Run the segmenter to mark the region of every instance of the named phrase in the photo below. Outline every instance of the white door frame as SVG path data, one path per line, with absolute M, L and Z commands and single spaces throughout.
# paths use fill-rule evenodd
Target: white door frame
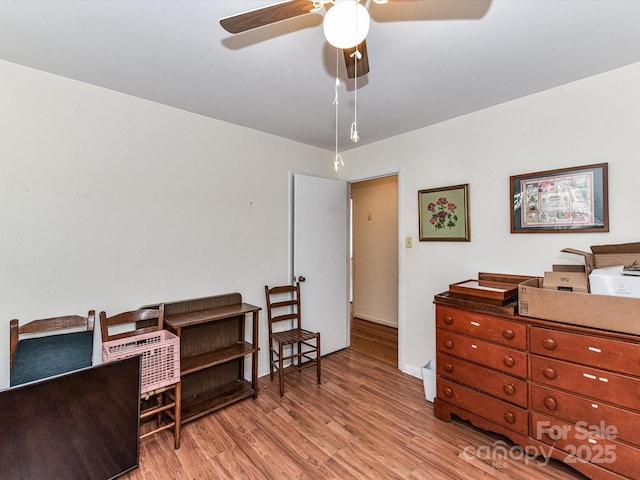
M 402 198 L 403 189 L 402 166 L 398 167 L 366 173 L 349 177 L 345 179 L 349 185 L 355 182 L 370 180 L 383 177 L 392 176 L 397 176 L 398 188 L 398 223 L 397 227 L 398 239 L 398 250 L 397 254 L 398 264 L 398 362 L 398 368 L 402 371 L 404 363 L 404 310 L 403 291 L 404 293 L 403 280 L 404 241 L 403 237 L 404 213 Z M 350 328 L 347 334 L 350 335 Z

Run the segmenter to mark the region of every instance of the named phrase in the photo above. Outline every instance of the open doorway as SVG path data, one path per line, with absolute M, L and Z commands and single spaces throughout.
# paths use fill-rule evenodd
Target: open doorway
M 350 347 L 358 352 L 398 367 L 398 175 L 390 175 L 351 183 L 351 302 Z

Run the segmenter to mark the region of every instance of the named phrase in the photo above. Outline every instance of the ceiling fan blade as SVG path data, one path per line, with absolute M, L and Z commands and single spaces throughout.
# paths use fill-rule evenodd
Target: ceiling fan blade
M 370 5 L 369 12 L 372 20 L 379 22 L 414 21 L 419 20 L 468 20 L 479 19 L 485 16 L 493 0 L 458 0 L 454 1 L 446 0 L 387 0 L 387 4 L 382 4 L 373 0 Z
M 347 72 L 348 78 L 356 78 L 356 65 L 357 67 L 357 77 L 368 74 L 370 70 L 369 66 L 366 43 L 365 39 L 358 46 L 346 49 L 343 49 L 343 51 Z M 362 55 L 356 62 L 355 54 L 356 50 Z
M 230 33 L 239 33 L 270 24 L 309 13 L 313 8 L 313 3 L 309 0 L 293 0 L 275 4 L 243 13 L 227 17 L 220 19 L 221 26 Z

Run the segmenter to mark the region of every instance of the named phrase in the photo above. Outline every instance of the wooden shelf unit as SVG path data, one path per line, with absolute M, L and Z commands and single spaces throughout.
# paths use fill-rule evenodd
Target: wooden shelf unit
M 182 398 L 181 420 L 183 424 L 240 400 L 250 397 L 257 398 L 258 352 L 258 313 L 262 308 L 242 302 L 240 293 L 231 293 L 222 295 L 165 303 L 165 327 L 180 338 Z M 245 370 L 245 360 L 250 356 L 251 368 L 251 380 L 247 381 L 244 376 Z M 251 340 L 246 339 L 245 323 L 247 315 L 251 315 Z

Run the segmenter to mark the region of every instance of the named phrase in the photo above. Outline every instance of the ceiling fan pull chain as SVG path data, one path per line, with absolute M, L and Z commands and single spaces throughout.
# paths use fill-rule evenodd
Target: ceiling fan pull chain
M 350 137 L 353 143 L 357 143 L 360 138 L 358 134 L 357 125 L 357 96 L 358 86 L 357 82 L 358 76 L 358 60 L 362 60 L 362 54 L 358 51 L 358 46 L 356 43 L 355 50 L 351 56 L 354 58 L 354 70 L 355 74 L 354 79 L 354 121 L 351 126 Z M 358 21 L 356 18 L 356 23 L 355 27 L 357 33 L 358 31 Z M 358 2 L 356 0 L 356 5 Z M 366 38 L 366 31 L 365 36 Z
M 340 83 L 339 77 L 336 77 L 334 102 L 335 108 L 336 137 L 335 143 L 334 171 L 338 172 L 340 167 L 345 165 L 341 156 L 338 152 L 338 113 L 339 109 L 338 107 L 339 103 L 338 98 L 338 90 Z
M 357 143 L 360 139 L 358 134 L 357 127 L 357 92 L 358 64 L 358 60 L 362 58 L 362 56 L 356 47 L 355 52 L 351 55 L 354 59 L 354 69 L 355 73 L 354 84 L 354 121 L 351 126 L 350 137 L 353 143 Z
M 340 167 L 345 165 L 341 156 L 338 152 L 338 131 L 339 107 L 338 94 L 340 83 L 338 74 L 339 56 L 339 49 L 336 48 L 336 71 L 335 90 L 335 94 L 333 103 L 335 106 L 335 146 L 334 167 L 334 171 L 338 172 Z

